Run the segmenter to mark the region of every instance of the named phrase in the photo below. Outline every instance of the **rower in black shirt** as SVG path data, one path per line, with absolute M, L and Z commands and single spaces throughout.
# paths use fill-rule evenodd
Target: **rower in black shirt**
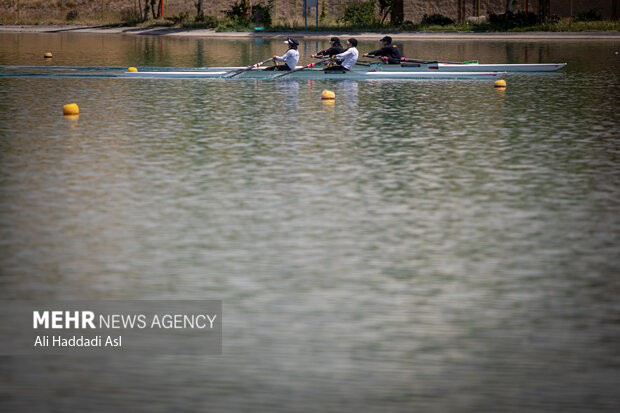
M 365 54 L 362 56 L 366 57 L 370 56 L 371 57 L 383 56 L 388 58 L 387 61 L 388 64 L 401 64 L 401 55 L 400 51 L 397 46 L 392 44 L 392 39 L 390 36 L 386 36 L 380 40 L 384 46 L 379 49 Z
M 338 37 L 332 37 L 330 40 L 331 46 L 327 49 L 319 52 L 315 54 L 311 55 L 311 57 L 316 58 L 330 57 L 344 52 L 346 50 L 342 46 Z

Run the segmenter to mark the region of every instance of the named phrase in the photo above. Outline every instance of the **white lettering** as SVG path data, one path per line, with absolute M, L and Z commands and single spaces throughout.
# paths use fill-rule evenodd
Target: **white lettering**
M 54 329 L 62 329 L 63 327 L 62 320 L 63 322 L 63 312 L 61 311 L 52 311 L 51 314 L 51 320 L 52 324 L 51 328 Z
M 96 328 L 93 322 L 93 321 L 95 317 L 94 313 L 90 311 L 83 311 L 82 314 L 82 328 L 86 328 L 86 326 L 87 326 L 92 329 Z
M 70 311 L 66 311 L 65 320 L 65 328 L 72 328 L 71 324 L 73 323 L 74 324 L 73 328 L 79 328 L 79 326 L 80 312 L 76 311 L 73 311 L 74 315 L 72 316 Z
M 33 311 L 33 329 L 37 329 L 39 325 L 44 325 L 45 329 L 49 328 L 49 315 L 48 311 L 43 311 L 41 315 L 38 311 Z

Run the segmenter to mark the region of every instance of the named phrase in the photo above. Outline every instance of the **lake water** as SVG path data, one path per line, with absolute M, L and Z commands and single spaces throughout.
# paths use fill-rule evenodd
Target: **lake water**
M 0 77 L 0 299 L 220 299 L 224 307 L 223 356 L 194 357 L 0 357 L 0 404 L 4 411 L 130 410 L 134 411 L 381 412 L 551 412 L 615 411 L 620 403 L 620 213 L 620 41 L 436 41 L 397 41 L 407 57 L 495 63 L 569 63 L 564 71 L 552 74 L 506 75 L 507 90 L 496 90 L 492 81 L 259 81 L 45 78 Z M 68 34 L 0 34 L 0 65 L 149 66 L 193 67 L 252 64 L 287 49 L 281 40 L 238 40 Z M 301 41 L 301 63 L 310 62 L 310 54 L 329 46 L 325 41 Z M 63 104 L 78 103 L 80 118 L 68 119 L 60 115 Z M 333 106 L 320 101 L 323 88 L 337 93 Z M 360 52 L 376 49 L 378 42 L 361 41 Z M 51 62 L 42 61 L 46 51 L 55 53 Z

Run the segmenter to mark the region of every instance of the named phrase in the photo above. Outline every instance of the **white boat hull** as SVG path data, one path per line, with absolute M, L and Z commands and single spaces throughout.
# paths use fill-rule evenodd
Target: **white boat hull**
M 454 63 L 438 63 L 414 63 L 390 64 L 374 63 L 370 65 L 363 65 L 359 64 L 354 67 L 354 71 L 367 71 L 371 69 L 382 71 L 399 72 L 428 72 L 432 71 L 455 72 L 505 72 L 509 73 L 516 72 L 550 72 L 560 70 L 566 66 L 566 63 L 525 64 L 494 64 L 464 63 L 460 64 Z M 245 69 L 245 67 L 210 67 L 203 69 L 209 71 L 221 71 Z M 301 69 L 301 66 L 296 67 Z
M 254 79 L 273 80 L 315 79 L 338 80 L 344 79 L 359 80 L 404 79 L 449 79 L 453 80 L 468 79 L 500 79 L 504 73 L 494 72 L 457 72 L 435 71 L 418 72 L 406 71 L 360 71 L 356 70 L 345 72 L 326 72 L 321 69 L 309 69 L 295 72 L 282 76 L 286 72 L 279 72 L 259 70 L 245 71 L 231 79 Z M 216 78 L 225 79 L 235 73 L 227 70 L 215 71 L 167 71 L 125 72 L 125 77 L 138 78 Z

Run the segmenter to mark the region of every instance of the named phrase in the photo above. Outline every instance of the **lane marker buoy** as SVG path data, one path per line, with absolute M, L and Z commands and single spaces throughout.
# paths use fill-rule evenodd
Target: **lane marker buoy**
M 63 106 L 63 115 L 78 115 L 79 113 L 79 108 L 77 104 L 76 103 L 72 103 Z
M 327 90 L 323 90 L 321 94 L 321 98 L 324 99 L 335 99 L 335 92 Z

